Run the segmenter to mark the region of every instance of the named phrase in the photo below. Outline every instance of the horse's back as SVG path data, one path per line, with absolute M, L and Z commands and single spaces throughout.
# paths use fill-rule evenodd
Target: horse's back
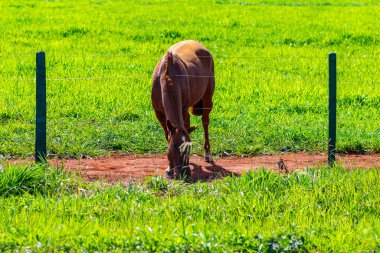
M 214 70 L 213 59 L 211 53 L 200 43 L 196 41 L 190 40 L 186 40 L 178 43 L 169 48 L 172 52 L 180 58 L 184 65 L 185 73 L 187 76 L 189 91 L 190 106 L 192 106 L 199 102 L 205 93 L 207 89 L 212 89 L 215 87 L 208 87 L 214 83 L 209 80 L 214 79 Z
M 185 41 L 179 42 L 171 46 L 168 51 L 180 59 L 181 68 L 176 68 L 181 72 L 176 72 L 172 77 L 175 86 L 180 87 L 188 92 L 187 95 L 183 97 L 182 102 L 188 106 L 193 106 L 201 100 L 207 89 L 214 89 L 214 87 L 208 87 L 212 82 L 209 81 L 214 75 L 214 71 L 213 60 L 210 52 L 199 42 L 191 40 L 187 40 Z M 162 97 L 162 89 L 160 81 L 160 77 L 165 68 L 162 66 L 166 63 L 164 62 L 165 55 L 157 64 L 154 71 L 152 90 L 152 102 L 154 109 L 163 110 Z M 181 82 L 175 82 L 181 80 Z M 187 80 L 186 82 L 182 80 Z
M 185 41 L 179 42 L 168 48 L 181 59 L 185 63 L 188 68 L 193 68 L 192 70 L 199 71 L 209 71 L 213 70 L 211 68 L 213 64 L 211 53 L 200 43 L 196 41 L 192 40 L 187 40 Z M 190 71 L 192 69 L 187 69 Z
M 175 44 L 170 47 L 169 50 L 173 52 L 179 56 L 181 58 L 188 58 L 192 56 L 197 56 L 200 52 L 202 56 L 205 53 L 209 55 L 211 55 L 207 49 L 199 42 L 192 40 L 185 40 L 187 41 L 182 41 Z

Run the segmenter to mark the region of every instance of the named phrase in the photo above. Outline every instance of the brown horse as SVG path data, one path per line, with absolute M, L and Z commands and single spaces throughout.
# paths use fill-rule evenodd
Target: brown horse
M 165 132 L 166 138 L 169 144 L 167 154 L 169 162 L 169 167 L 165 174 L 172 178 L 175 174 L 190 176 L 189 157 L 191 144 L 190 133 L 197 127 L 190 127 L 190 119 L 189 108 L 193 115 L 202 116 L 202 122 L 204 130 L 204 138 L 205 160 L 212 163 L 208 130 L 209 120 L 209 115 L 213 107 L 212 98 L 215 86 L 214 73 L 214 65 L 212 55 L 203 45 L 198 42 L 189 40 L 177 43 L 170 47 L 169 49 L 156 66 L 154 71 L 151 97 L 156 116 Z

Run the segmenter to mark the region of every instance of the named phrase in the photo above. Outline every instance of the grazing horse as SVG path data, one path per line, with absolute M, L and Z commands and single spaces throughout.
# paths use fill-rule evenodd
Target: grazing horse
M 167 156 L 169 161 L 169 166 L 165 176 L 174 177 L 175 173 L 184 176 L 190 176 L 189 157 L 191 145 L 190 133 L 198 127 L 190 127 L 190 119 L 189 108 L 193 115 L 202 116 L 202 123 L 204 130 L 204 140 L 205 158 L 206 162 L 212 162 L 208 130 L 209 122 L 209 115 L 213 107 L 212 99 L 215 84 L 214 75 L 214 65 L 212 55 L 203 45 L 198 42 L 189 40 L 177 43 L 170 47 L 166 53 L 158 63 L 155 68 L 153 76 L 152 91 L 151 95 L 152 103 L 156 116 L 164 131 L 168 144 Z

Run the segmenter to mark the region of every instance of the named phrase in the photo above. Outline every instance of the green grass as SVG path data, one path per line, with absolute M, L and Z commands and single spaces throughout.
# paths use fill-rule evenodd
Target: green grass
M 151 74 L 156 63 L 171 44 L 186 39 L 200 40 L 214 54 L 216 69 L 216 88 L 210 129 L 212 149 L 216 154 L 251 154 L 299 151 L 326 152 L 328 101 L 327 77 L 328 73 L 327 56 L 330 51 L 338 52 L 338 152 L 363 153 L 380 151 L 380 119 L 378 112 L 380 105 L 380 32 L 380 7 L 377 1 L 251 1 L 229 1 L 225 0 L 207 1 L 68 1 L 1 1 L 0 34 L 0 154 L 7 156 L 28 156 L 33 155 L 34 131 L 35 91 L 34 83 L 35 53 L 40 50 L 46 51 L 48 86 L 48 154 L 61 156 L 102 155 L 112 152 L 135 153 L 163 153 L 166 148 L 165 138 L 150 105 Z M 193 134 L 195 153 L 202 153 L 202 129 Z M 195 118 L 192 123 L 199 124 L 201 119 Z
M 45 252 L 49 251 L 82 252 L 104 251 L 121 252 L 132 251 L 187 252 L 229 252 L 238 251 L 249 252 L 253 251 L 270 252 L 372 252 L 379 251 L 380 215 L 380 170 L 376 169 L 347 171 L 340 168 L 326 169 L 309 169 L 301 173 L 293 173 L 289 177 L 264 170 L 248 173 L 240 177 L 230 177 L 209 183 L 187 184 L 155 177 L 133 184 L 123 184 L 108 185 L 99 181 L 91 183 L 85 182 L 75 175 L 66 173 L 59 169 L 34 166 L 13 168 L 6 164 L 0 176 L 0 251 L 12 251 Z M 21 180 L 26 169 L 31 176 L 28 182 Z M 5 182 L 10 178 L 19 178 L 11 183 Z M 34 190 L 23 191 L 26 187 Z
M 60 189 L 66 180 L 70 181 L 74 178 L 73 175 L 66 173 L 61 169 L 54 169 L 51 167 L 45 165 L 23 164 L 10 164 L 6 163 L 5 166 L 1 164 L 0 171 L 0 196 L 2 197 L 17 196 L 22 195 L 27 193 L 44 195 L 54 191 Z

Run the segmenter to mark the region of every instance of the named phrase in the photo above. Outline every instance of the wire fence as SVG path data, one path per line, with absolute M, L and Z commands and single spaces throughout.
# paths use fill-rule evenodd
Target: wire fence
M 217 81 L 216 92 L 210 126 L 215 153 L 225 155 L 310 151 L 324 152 L 327 140 L 327 84 L 328 80 L 327 65 L 327 57 L 316 56 L 217 56 L 217 61 L 228 59 L 250 59 L 251 69 L 243 69 L 233 72 L 238 66 L 232 66 L 230 73 L 218 68 L 215 77 Z M 141 99 L 141 93 L 149 97 L 150 85 L 125 87 L 123 81 L 117 87 L 104 85 L 93 91 L 94 87 L 90 82 L 131 79 L 146 83 L 153 78 L 152 69 L 131 70 L 132 74 L 122 75 L 93 75 L 88 76 L 56 70 L 57 66 L 47 66 L 47 81 L 52 84 L 48 89 L 48 126 L 49 154 L 91 153 L 100 154 L 106 151 L 164 152 L 165 148 L 162 128 L 156 119 L 148 98 Z M 376 66 L 363 72 L 349 73 L 339 63 L 370 59 L 376 63 L 380 56 L 354 56 L 338 57 L 338 132 L 342 132 L 340 150 L 349 150 L 351 146 L 359 151 L 370 149 L 380 149 L 380 122 L 376 118 L 376 105 L 380 103 L 375 91 L 380 82 L 380 77 Z M 34 109 L 33 94 L 28 95 L 30 108 L 25 109 L 25 102 L 10 93 L 4 93 L 4 87 L 0 94 L 7 94 L 5 106 L 0 109 L 0 123 L 4 125 L 0 138 L 0 148 L 4 153 L 18 149 L 25 153 L 19 144 L 22 139 L 32 140 L 30 130 L 34 125 L 31 115 Z M 161 57 L 156 57 L 121 55 L 70 55 L 50 56 L 53 57 L 82 59 L 87 58 L 113 59 L 113 57 L 150 59 L 153 63 Z M 10 81 L 31 83 L 37 81 L 32 73 L 15 76 L 17 69 L 13 71 L 0 73 L 0 80 L 6 83 Z M 275 63 L 282 60 L 304 60 L 311 63 L 317 61 L 316 66 L 306 65 L 298 66 L 295 70 L 293 64 L 277 67 Z M 194 136 L 198 141 L 194 148 L 197 153 L 202 153 L 202 131 L 197 131 Z M 253 70 L 258 59 L 273 62 L 260 70 Z M 362 84 L 374 86 L 365 90 L 361 87 L 350 87 L 351 84 Z M 87 64 L 86 68 L 101 69 L 98 65 Z M 247 85 L 251 88 L 243 92 L 235 91 Z M 282 84 L 298 84 L 299 88 L 291 88 Z M 82 64 L 75 64 L 69 69 L 81 69 Z M 69 85 L 77 80 L 81 89 Z M 195 117 L 193 123 L 202 125 L 201 119 Z M 186 76 L 194 78 L 209 78 L 214 76 Z M 340 89 L 339 85 L 345 88 L 354 90 L 354 92 Z M 31 56 L 20 54 L 15 59 Z M 19 110 L 27 116 L 20 115 L 14 110 Z M 15 94 L 26 94 L 15 89 Z M 13 56 L 0 55 L 8 58 Z M 135 70 L 141 73 L 134 74 Z
M 240 78 L 275 82 L 285 80 L 294 81 L 317 82 L 326 83 L 326 75 L 327 56 L 296 56 L 292 55 L 280 56 L 271 55 L 267 56 L 258 55 L 256 56 L 230 56 L 223 55 L 219 56 L 215 56 L 216 62 L 216 79 L 223 79 Z M 47 63 L 48 75 L 47 81 L 67 81 L 100 80 L 139 79 L 145 79 L 152 78 L 152 71 L 155 63 L 161 56 L 105 54 L 75 55 L 69 54 L 59 55 L 48 55 L 49 59 Z M 377 63 L 380 59 L 380 55 L 369 55 L 355 56 L 347 55 L 338 57 L 338 64 L 344 71 L 338 71 L 338 81 L 341 83 L 364 82 L 371 83 L 380 83 L 380 77 L 378 73 Z M 30 60 L 22 66 L 14 66 L 12 71 L 2 71 L 0 66 L 0 81 L 35 82 L 33 71 L 34 63 Z M 62 58 L 73 59 L 100 58 L 101 61 L 91 64 L 92 62 L 63 64 L 65 62 L 54 62 Z M 34 55 L 15 54 L 17 55 L 0 55 L 0 57 L 17 60 L 33 59 Z M 128 59 L 136 58 L 147 59 L 152 63 L 141 67 L 135 61 L 133 65 L 128 65 Z M 300 67 L 294 68 L 298 63 L 288 63 L 278 64 L 280 60 L 288 61 L 299 60 L 304 60 L 309 63 Z M 119 61 L 114 64 L 107 61 L 116 58 L 126 58 L 125 64 Z M 222 61 L 225 59 L 233 59 L 239 61 L 237 67 L 232 63 L 226 63 Z M 226 64 L 232 65 L 224 68 L 217 66 Z M 226 70 L 227 68 L 236 72 L 236 74 Z M 249 62 L 240 61 L 249 58 Z M 4 64 L 4 70 L 10 67 Z M 54 64 L 48 65 L 51 60 Z M 86 75 L 82 72 L 91 72 Z M 124 73 L 129 72 L 120 76 L 120 72 Z M 355 75 L 356 72 L 355 80 L 351 75 Z M 218 61 L 224 63 L 219 65 Z M 302 71 L 297 77 L 297 72 L 301 72 Z M 345 77 L 350 74 L 350 78 Z M 140 72 L 149 72 L 143 74 Z
M 67 81 L 90 80 L 102 80 L 109 79 L 107 80 L 118 79 L 139 79 L 143 76 L 122 76 L 116 77 L 94 76 L 91 77 L 82 77 L 60 78 L 47 78 L 46 81 Z M 270 82 L 279 81 L 299 81 L 308 82 L 309 84 L 320 83 L 326 82 L 326 80 L 320 79 L 302 79 L 280 78 L 270 78 L 254 77 L 246 76 L 252 81 L 272 81 Z M 354 83 L 356 82 L 361 83 L 365 83 L 380 84 L 380 79 L 358 79 L 356 80 L 339 80 L 339 83 Z M 34 78 L 2 78 L 0 80 L 7 81 L 19 81 L 34 82 L 37 80 Z M 196 76 L 199 78 L 215 77 L 213 76 Z M 154 76 L 146 76 L 143 78 L 151 78 Z M 214 78 L 226 78 L 221 76 L 217 76 Z
M 94 58 L 141 58 L 157 60 L 163 57 L 164 51 L 159 54 L 152 54 L 147 56 L 146 54 L 141 54 L 109 53 L 83 54 L 79 53 L 71 54 L 59 54 L 49 53 L 49 58 L 53 59 L 58 58 L 69 58 L 73 59 Z M 326 54 L 310 55 L 273 55 L 262 55 L 264 54 L 256 55 L 219 55 L 218 53 L 211 50 L 211 55 L 212 53 L 214 59 L 259 59 L 263 58 L 266 59 L 321 59 L 326 60 Z M 368 54 L 363 55 L 351 54 L 341 54 L 339 57 L 340 60 L 354 59 L 376 59 L 380 60 L 380 54 L 366 55 Z M 26 59 L 35 59 L 35 52 L 30 53 L 14 54 L 15 53 L 1 54 L 0 55 L 1 58 Z M 208 58 L 211 56 L 198 56 L 201 58 L 203 57 Z

